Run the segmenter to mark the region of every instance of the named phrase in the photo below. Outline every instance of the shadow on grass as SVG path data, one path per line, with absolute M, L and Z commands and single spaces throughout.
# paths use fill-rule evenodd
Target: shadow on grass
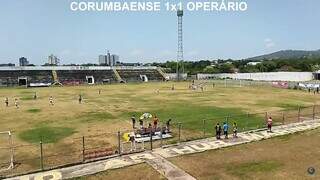
M 26 110 L 27 112 L 32 113 L 36 113 L 41 112 L 41 109 L 37 108 L 34 108 Z

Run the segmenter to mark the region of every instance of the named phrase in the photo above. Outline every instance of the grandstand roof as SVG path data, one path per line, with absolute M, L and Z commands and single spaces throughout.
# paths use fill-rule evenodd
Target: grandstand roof
M 141 66 L 137 67 L 131 66 L 116 66 L 112 67 L 108 66 L 9 66 L 5 67 L 0 67 L 0 71 L 8 71 L 13 70 L 11 71 L 24 70 L 102 70 L 121 69 L 155 69 L 158 67 L 152 66 L 147 66 L 149 67 Z

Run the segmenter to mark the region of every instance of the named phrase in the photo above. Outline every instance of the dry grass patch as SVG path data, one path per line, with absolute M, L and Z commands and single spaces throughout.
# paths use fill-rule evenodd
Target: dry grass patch
M 310 176 L 307 172 L 308 167 L 313 167 L 317 170 L 320 169 L 320 147 L 317 145 L 320 139 L 320 128 L 312 131 L 291 135 L 282 136 L 277 138 L 270 139 L 263 141 L 216 150 L 208 151 L 200 154 L 196 154 L 172 158 L 171 161 L 198 179 L 203 180 L 210 179 L 317 179 L 318 175 L 314 176 Z M 193 165 L 189 165 L 191 161 Z

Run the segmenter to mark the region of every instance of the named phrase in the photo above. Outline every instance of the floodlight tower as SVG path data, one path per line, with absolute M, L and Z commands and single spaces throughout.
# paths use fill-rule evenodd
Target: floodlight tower
M 183 10 L 181 9 L 177 11 L 178 21 L 178 42 L 177 59 L 177 68 L 176 66 L 177 79 L 179 82 L 180 78 L 180 73 L 184 73 L 183 59 L 183 25 Z M 179 67 L 179 63 L 181 63 L 181 67 Z

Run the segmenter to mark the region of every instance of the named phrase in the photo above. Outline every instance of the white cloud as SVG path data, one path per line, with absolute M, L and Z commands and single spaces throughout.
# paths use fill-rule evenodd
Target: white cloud
M 269 38 L 266 38 L 264 41 L 266 49 L 267 48 L 271 48 L 277 45 L 275 43 L 272 39 Z

